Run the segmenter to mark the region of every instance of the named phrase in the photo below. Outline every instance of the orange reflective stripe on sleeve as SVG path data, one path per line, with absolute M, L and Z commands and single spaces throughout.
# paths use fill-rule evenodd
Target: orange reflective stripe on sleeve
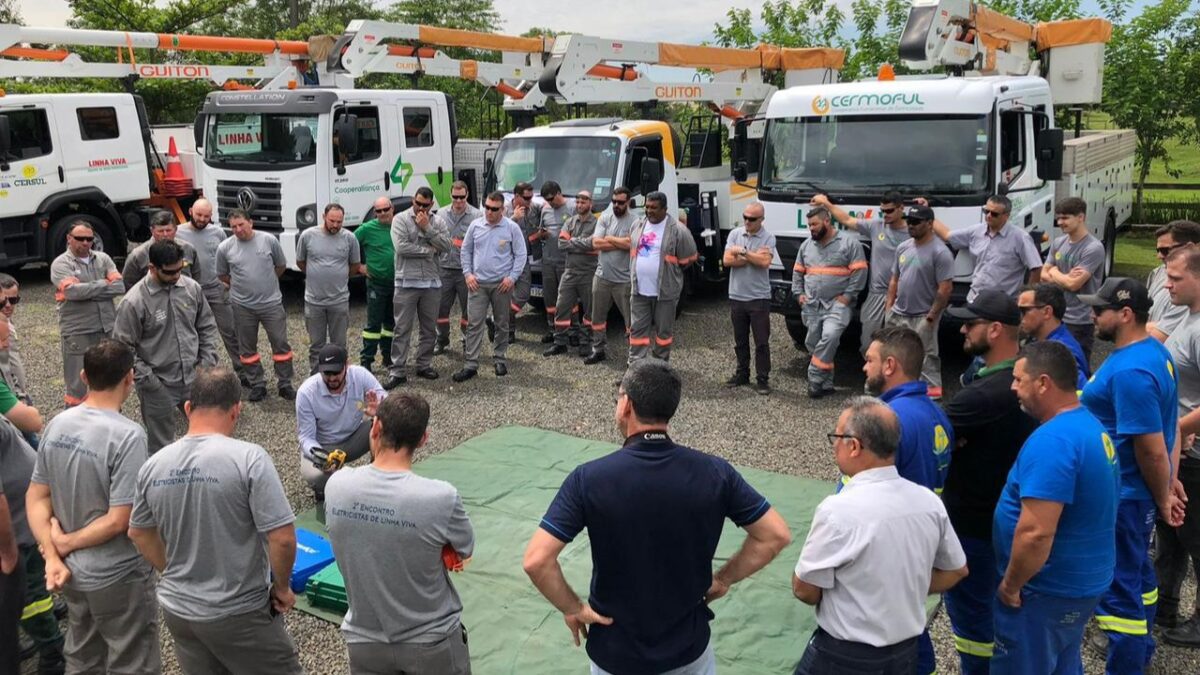
M 83 403 L 86 396 L 83 398 L 79 398 L 72 396 L 69 394 L 63 394 L 64 403 L 69 406 L 74 406 L 79 405 Z
M 672 255 L 665 255 L 664 260 L 669 264 L 680 265 L 680 260 L 676 256 Z
M 118 272 L 114 270 L 109 273 L 106 277 L 106 281 L 110 283 L 114 281 L 121 280 L 123 276 Z
M 456 239 L 452 239 L 452 244 L 457 248 L 461 248 L 463 244 L 463 239 L 461 238 L 454 238 Z
M 540 238 L 538 233 L 533 233 L 535 234 L 531 234 L 528 238 L 528 241 L 533 242 L 539 239 Z
M 62 280 L 56 289 L 55 298 L 56 302 L 62 302 L 66 300 L 65 295 L 65 290 L 71 286 L 80 283 L 79 278 L 71 276 L 73 277 L 68 277 Z
M 694 254 L 679 260 L 677 264 L 686 265 L 690 264 L 698 259 L 698 254 Z
M 797 262 L 793 268 L 793 273 L 805 274 L 807 270 L 805 266 Z
M 460 327 L 462 328 L 466 328 L 469 324 L 469 320 L 460 318 Z
M 811 359 L 812 364 L 821 370 L 830 371 L 834 370 L 834 365 L 830 363 L 825 362 L 816 356 L 814 354 Z
M 260 363 L 261 359 L 260 354 L 255 354 L 251 356 L 239 356 L 239 361 L 244 365 L 254 365 Z
M 867 269 L 868 265 L 866 261 L 853 261 L 848 265 L 848 269 L 852 271 L 863 270 Z
M 813 267 L 808 267 L 805 273 L 811 275 L 846 276 L 851 276 L 851 269 L 847 267 L 829 266 L 815 266 Z
M 289 362 L 293 360 L 293 352 L 289 351 L 289 352 L 281 354 L 272 354 L 272 360 L 277 363 Z
M 568 241 L 572 240 L 572 237 L 568 231 L 564 229 L 560 231 L 559 238 Z
M 514 312 L 520 312 L 522 308 L 516 304 L 510 302 L 510 309 Z

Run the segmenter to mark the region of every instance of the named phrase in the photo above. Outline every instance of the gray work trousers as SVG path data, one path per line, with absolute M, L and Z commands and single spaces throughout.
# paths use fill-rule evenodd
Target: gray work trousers
M 63 336 L 61 342 L 64 378 L 64 401 L 67 407 L 75 406 L 81 403 L 87 394 L 87 388 L 81 377 L 85 351 L 108 336 L 102 332 L 80 334 Z
M 646 357 L 648 353 L 664 361 L 669 359 L 673 341 L 673 329 L 678 299 L 663 300 L 634 293 L 631 297 L 630 306 L 630 316 L 631 330 L 629 340 L 630 349 L 629 362 Z
M 404 675 L 408 674 L 471 675 L 471 668 L 466 629 L 461 627 L 433 643 L 348 643 L 348 647 L 351 675 Z
M 143 424 L 147 430 L 148 453 L 153 454 L 179 437 L 180 421 L 186 427 L 186 418 L 183 412 L 183 403 L 190 398 L 190 387 L 182 385 L 167 385 L 151 375 L 155 382 L 142 381 L 138 383 L 136 388 L 140 403 Z
M 583 272 L 568 269 L 561 279 L 559 284 L 554 325 L 555 345 L 567 345 L 574 326 L 582 323 L 583 329 L 576 331 L 580 337 L 580 345 L 585 347 L 591 344 L 592 323 L 591 319 L 592 291 L 592 280 L 594 276 L 594 270 Z M 576 305 L 583 307 L 581 313 Z
M 465 367 L 469 369 L 478 369 L 485 329 L 485 321 L 490 309 L 496 327 L 493 345 L 493 355 L 495 363 L 506 363 L 506 353 L 509 342 L 509 313 L 512 291 L 504 292 L 499 291 L 500 283 L 479 283 L 476 291 L 470 292 L 468 299 L 468 325 L 466 339 Z
M 510 301 L 510 317 L 509 328 L 510 332 L 515 331 L 517 315 L 530 300 L 532 288 L 532 277 L 531 264 L 527 261 L 521 273 L 515 282 Z
M 205 296 L 214 317 L 220 335 L 234 370 L 240 374 L 244 370 L 239 358 L 238 343 L 232 307 L 228 299 L 227 291 L 222 289 L 218 291 L 206 291 Z
M 205 622 L 191 621 L 174 615 L 164 608 L 163 613 L 164 621 L 173 639 L 178 663 L 185 675 L 303 675 L 294 643 L 288 633 L 282 616 L 273 616 L 270 607 L 265 604 L 261 608 L 247 613 Z
M 862 330 L 860 340 L 860 354 L 865 357 L 866 352 L 872 341 L 872 335 L 885 326 L 886 320 L 884 308 L 886 303 L 886 291 L 878 294 L 872 292 L 868 294 L 860 309 L 859 316 Z
M 542 296 L 545 307 L 547 323 L 552 331 L 557 312 L 557 302 L 559 294 L 559 288 L 562 277 L 565 272 L 565 261 L 550 264 L 543 258 L 541 266 L 541 276 Z
M 630 295 L 631 287 L 630 282 L 619 283 L 606 280 L 596 276 L 592 282 L 592 301 L 591 310 L 593 351 L 602 353 L 606 351 L 607 345 L 607 320 L 611 307 L 615 303 L 624 321 L 624 327 L 627 334 L 630 328 Z
M 271 349 L 277 383 L 278 387 L 291 386 L 294 373 L 293 362 L 293 353 L 287 337 L 287 315 L 281 303 L 273 306 L 259 309 L 253 309 L 234 304 L 233 311 L 239 346 L 239 360 L 244 368 L 244 373 L 252 388 L 265 386 L 265 377 L 258 348 L 258 335 L 260 323 L 265 330 Z
M 802 308 L 802 320 L 807 330 L 805 345 L 811 356 L 808 372 L 808 382 L 810 387 L 824 389 L 833 389 L 834 375 L 834 361 L 841 337 L 853 317 L 853 309 L 833 299 L 826 300 L 810 299 Z
M 921 375 L 929 389 L 929 396 L 933 398 L 939 398 L 942 394 L 941 364 L 939 351 L 938 338 L 941 316 L 934 322 L 927 321 L 925 315 L 911 316 L 903 316 L 891 311 L 886 318 L 887 327 L 898 326 L 905 326 L 915 331 L 922 341 L 925 351 L 925 357 L 923 362 Z
M 451 325 L 451 312 L 456 301 L 459 305 L 460 315 L 459 321 L 460 331 L 465 335 L 467 323 L 467 305 L 468 291 L 462 270 L 455 268 L 443 268 L 441 279 L 440 299 L 437 311 L 437 341 L 442 344 L 449 344 L 449 340 Z
M 88 591 L 65 589 L 63 595 L 68 607 L 68 623 L 64 647 L 67 673 L 108 673 L 114 675 L 155 675 L 161 672 L 161 660 L 154 576 L 143 579 L 124 579 L 104 588 Z
M 349 437 L 322 449 L 327 452 L 336 449 L 340 449 L 347 454 L 346 465 L 368 454 L 370 449 L 369 433 L 374 420 L 364 420 Z M 316 491 L 323 491 L 331 473 L 327 473 L 317 467 L 303 454 L 306 449 L 301 447 L 300 472 L 304 480 Z
M 320 350 L 327 344 L 332 343 L 346 348 L 349 323 L 349 303 L 347 302 L 326 306 L 313 305 L 306 303 L 304 309 L 304 317 L 309 340 L 309 353 L 310 375 L 315 374 Z
M 415 368 L 419 370 L 431 367 L 434 347 L 437 337 L 437 320 L 442 288 L 414 288 L 396 287 L 394 295 L 394 306 L 395 322 L 392 349 L 390 374 L 397 377 L 405 375 L 409 349 L 414 323 L 417 324 L 418 337 L 415 358 Z

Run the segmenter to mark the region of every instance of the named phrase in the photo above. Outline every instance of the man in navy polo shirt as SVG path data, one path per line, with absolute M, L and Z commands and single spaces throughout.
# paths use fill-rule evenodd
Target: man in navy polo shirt
M 524 569 L 540 592 L 560 611 L 578 646 L 581 633 L 586 639 L 592 674 L 653 675 L 709 675 L 717 672 L 708 623 L 714 616 L 707 605 L 727 593 L 730 586 L 766 566 L 790 541 L 790 530 L 780 515 L 725 460 L 673 443 L 667 429 L 681 398 L 681 379 L 665 361 L 648 358 L 633 362 L 620 384 L 615 413 L 616 424 L 626 439 L 622 449 L 576 468 L 564 482 L 525 552 Z M 586 527 L 590 539 L 593 567 L 590 597 L 582 601 L 565 581 L 557 556 Z M 748 535 L 738 553 L 714 574 L 712 561 L 726 517 L 745 529 Z

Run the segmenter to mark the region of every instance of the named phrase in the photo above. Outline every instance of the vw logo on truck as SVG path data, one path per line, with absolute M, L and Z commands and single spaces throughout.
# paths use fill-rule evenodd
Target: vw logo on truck
M 250 187 L 243 187 L 238 190 L 236 197 L 237 203 L 240 208 L 248 213 L 252 212 L 256 203 L 257 196 Z

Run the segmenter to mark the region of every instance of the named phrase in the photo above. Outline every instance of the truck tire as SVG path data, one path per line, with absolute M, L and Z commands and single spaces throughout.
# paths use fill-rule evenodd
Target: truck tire
M 1105 278 L 1111 275 L 1115 262 L 1115 251 L 1117 230 L 1115 220 L 1115 212 L 1110 209 L 1107 214 L 1103 238 L 1102 242 L 1105 250 L 1105 259 L 1104 268 Z
M 71 213 L 58 218 L 49 230 L 47 250 L 50 254 L 48 262 L 52 262 L 54 258 L 66 251 L 66 236 L 73 224 L 79 221 L 87 222 L 93 229 L 97 239 L 93 244 L 93 250 L 105 252 L 115 259 L 125 257 L 125 251 L 116 251 L 116 240 L 107 224 L 99 218 L 93 215 L 85 213 Z

